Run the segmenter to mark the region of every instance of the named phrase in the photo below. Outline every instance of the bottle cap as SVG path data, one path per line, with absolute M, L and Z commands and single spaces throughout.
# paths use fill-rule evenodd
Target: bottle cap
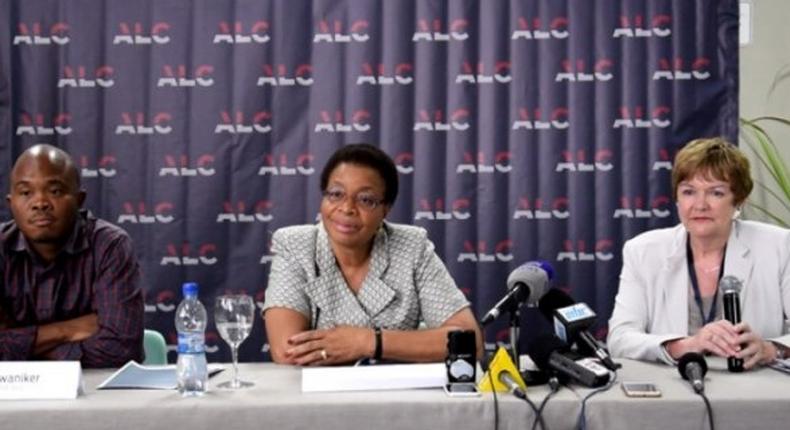
M 182 286 L 182 293 L 184 297 L 193 297 L 197 296 L 198 292 L 198 284 L 194 282 L 185 282 Z

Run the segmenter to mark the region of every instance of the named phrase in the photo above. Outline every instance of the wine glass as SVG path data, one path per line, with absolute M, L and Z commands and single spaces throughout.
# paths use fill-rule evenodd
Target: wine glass
M 235 389 L 244 388 L 253 386 L 253 382 L 241 381 L 238 376 L 238 349 L 240 345 L 250 334 L 255 316 L 255 305 L 251 296 L 244 294 L 238 295 L 222 295 L 215 298 L 215 324 L 220 335 L 231 347 L 234 373 L 232 380 L 221 383 L 217 387 Z

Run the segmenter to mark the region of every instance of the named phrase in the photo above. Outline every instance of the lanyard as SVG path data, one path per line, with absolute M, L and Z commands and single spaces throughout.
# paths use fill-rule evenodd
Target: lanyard
M 690 244 L 690 238 L 687 237 L 687 262 L 688 270 L 691 280 L 695 300 L 703 320 L 703 326 L 713 321 L 715 317 L 717 300 L 718 298 L 718 281 L 716 290 L 714 294 L 712 304 L 707 318 L 703 308 L 701 294 L 694 267 L 694 258 Z M 724 270 L 726 250 L 726 243 L 722 255 L 722 259 L 720 264 L 718 280 L 721 280 Z

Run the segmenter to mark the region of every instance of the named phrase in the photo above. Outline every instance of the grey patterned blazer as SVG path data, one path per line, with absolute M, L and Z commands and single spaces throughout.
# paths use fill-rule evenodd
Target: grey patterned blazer
M 441 326 L 448 318 L 469 304 L 434 251 L 434 247 L 423 228 L 384 222 L 374 239 L 369 271 L 358 293 L 354 294 L 345 281 L 333 255 L 327 234 L 322 224 L 286 227 L 275 231 L 272 240 L 273 261 L 263 311 L 273 307 L 292 309 L 306 316 L 312 328 L 326 328 L 342 325 L 408 330 L 417 328 L 421 320 L 430 328 Z

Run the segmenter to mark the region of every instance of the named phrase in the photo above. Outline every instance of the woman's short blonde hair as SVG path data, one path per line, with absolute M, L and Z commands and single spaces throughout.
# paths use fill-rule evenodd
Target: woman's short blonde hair
M 753 188 L 753 182 L 751 178 L 749 161 L 739 149 L 721 137 L 710 138 L 696 139 L 689 142 L 676 154 L 672 174 L 672 185 L 673 195 L 677 200 L 677 191 L 679 184 L 683 181 L 690 179 L 699 174 L 708 179 L 714 179 L 728 182 L 734 195 L 734 206 L 740 206 L 746 199 Z

